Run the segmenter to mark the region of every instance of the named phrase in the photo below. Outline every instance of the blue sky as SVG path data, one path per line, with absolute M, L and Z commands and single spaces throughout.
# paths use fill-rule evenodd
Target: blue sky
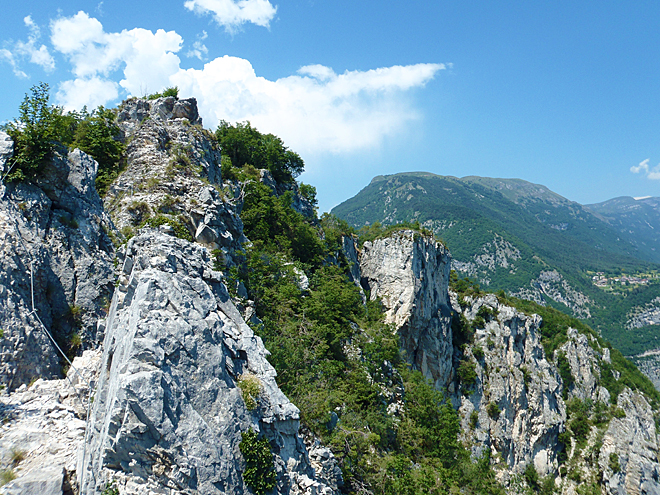
M 358 193 L 375 175 L 417 170 L 456 176 L 514 177 L 545 185 L 569 199 L 584 203 L 600 202 L 618 196 L 660 196 L 660 3 L 609 1 L 459 1 L 229 0 L 123 1 L 104 2 L 27 0 L 6 5 L 0 23 L 1 121 L 16 118 L 18 105 L 31 86 L 43 80 L 51 85 L 52 102 L 69 107 L 113 105 L 129 95 L 145 95 L 178 84 L 182 96 L 197 96 L 206 127 L 214 128 L 220 118 L 234 122 L 249 119 L 259 130 L 276 134 L 305 159 L 307 171 L 300 179 L 317 187 L 321 212 Z

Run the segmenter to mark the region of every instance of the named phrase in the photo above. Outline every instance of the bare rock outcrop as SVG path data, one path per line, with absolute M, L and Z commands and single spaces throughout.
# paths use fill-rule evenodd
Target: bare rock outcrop
M 532 462 L 538 473 L 544 476 L 556 472 L 558 468 L 558 435 L 565 429 L 566 411 L 561 395 L 561 380 L 554 366 L 547 360 L 541 344 L 539 328 L 541 320 L 537 315 L 529 316 L 499 302 L 493 294 L 481 298 L 462 300 L 464 308 L 456 298 L 452 302 L 453 307 L 462 312 L 468 322 L 474 323 L 478 314 L 490 314 L 482 328 L 477 324 L 473 344 L 467 348 L 463 361 L 474 367 L 477 376 L 473 385 L 463 384 L 458 395 L 463 440 L 469 444 L 475 457 L 480 457 L 486 449 L 503 464 L 504 471 L 520 473 Z
M 0 382 L 12 390 L 37 378 L 54 378 L 60 374 L 60 357 L 36 316 L 64 350 L 77 344 L 87 348 L 98 344 L 97 319 L 104 317 L 113 290 L 114 276 L 113 269 L 114 247 L 107 233 L 115 228 L 105 211 L 94 185 L 98 165 L 92 158 L 79 150 L 68 151 L 59 147 L 35 183 L 13 183 L 1 185 L 0 194 L 0 310 Z M 0 161 L 3 169 L 8 154 L 3 153 Z
M 450 256 L 446 247 L 432 238 L 424 236 L 411 230 L 404 230 L 387 237 L 364 243 L 359 259 L 362 283 L 372 299 L 381 298 L 386 310 L 386 322 L 394 324 L 400 336 L 400 345 L 407 354 L 407 359 L 440 389 L 448 385 L 452 375 L 452 359 L 451 312 L 448 293 L 448 286 L 450 267 Z
M 112 482 L 122 494 L 166 493 L 173 495 L 193 492 L 198 494 L 249 493 L 242 477 L 244 462 L 239 447 L 242 432 L 253 429 L 267 437 L 275 454 L 279 493 L 330 494 L 335 490 L 318 479 L 298 431 L 299 411 L 281 392 L 275 382 L 275 371 L 266 359 L 268 354 L 261 341 L 246 324 L 231 300 L 222 282 L 224 274 L 213 270 L 210 256 L 205 248 L 155 231 L 147 231 L 129 241 L 119 287 L 115 294 L 108 319 L 99 384 L 89 425 L 90 443 L 80 470 L 83 494 L 98 494 Z M 248 409 L 238 384 L 245 374 L 255 375 L 261 386 L 256 408 Z

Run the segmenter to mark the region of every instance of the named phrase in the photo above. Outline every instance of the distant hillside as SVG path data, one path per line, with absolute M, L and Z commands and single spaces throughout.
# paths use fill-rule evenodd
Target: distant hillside
M 496 179 L 471 176 L 460 178 L 416 172 L 374 177 L 373 181 L 355 196 L 334 208 L 332 213 L 358 228 L 378 222 L 387 225 L 405 221 L 418 221 L 446 242 L 454 259 L 452 267 L 461 274 L 472 277 L 490 291 L 500 290 L 553 307 L 588 321 L 626 354 L 631 355 L 659 346 L 660 326 L 637 326 L 634 331 L 628 321 L 660 296 L 657 255 L 650 245 L 653 225 L 649 219 L 650 228 L 640 216 L 618 214 L 615 207 L 597 209 L 600 205 L 584 206 L 565 198 L 543 186 L 516 179 Z M 636 232 L 643 232 L 642 225 L 647 225 L 649 236 L 635 242 Z M 652 217 L 647 202 L 641 202 L 648 219 Z M 637 227 L 631 227 L 628 218 L 635 219 Z M 657 227 L 660 232 L 660 214 Z
M 619 197 L 604 202 L 585 206 L 619 232 L 621 236 L 636 247 L 644 258 L 660 263 L 660 197 L 651 197 L 636 199 L 629 197 Z

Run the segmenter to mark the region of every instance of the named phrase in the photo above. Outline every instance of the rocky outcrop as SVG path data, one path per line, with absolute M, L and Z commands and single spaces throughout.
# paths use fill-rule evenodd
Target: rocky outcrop
M 0 199 L 0 330 L 0 382 L 12 390 L 39 377 L 52 378 L 59 375 L 61 358 L 46 334 L 46 329 L 65 351 L 79 343 L 85 348 L 98 344 L 97 320 L 104 316 L 112 294 L 114 279 L 113 268 L 114 248 L 106 232 L 113 231 L 113 225 L 103 206 L 94 185 L 98 164 L 82 151 L 59 148 L 35 183 L 3 184 Z M 36 313 L 32 312 L 33 300 Z
M 658 446 L 656 425 L 651 407 L 642 395 L 627 389 L 618 396 L 617 405 L 623 412 L 623 417 L 614 417 L 604 435 L 597 464 L 603 474 L 603 483 L 608 494 L 660 494 L 660 466 L 658 462 Z
M 372 299 L 381 298 L 386 310 L 386 322 L 394 324 L 399 334 L 401 347 L 406 353 L 407 359 L 440 389 L 448 385 L 452 375 L 452 359 L 451 312 L 448 293 L 450 258 L 447 248 L 433 239 L 410 230 L 405 230 L 388 237 L 364 243 L 359 259 L 362 283 Z
M 70 494 L 76 486 L 76 468 L 78 451 L 84 449 L 85 421 L 89 396 L 89 385 L 94 386 L 100 356 L 100 352 L 90 350 L 75 359 L 66 379 L 49 381 L 40 379 L 28 387 L 23 385 L 13 394 L 0 396 L 0 415 L 2 422 L 0 429 L 0 463 L 3 473 L 10 473 L 16 478 L 0 488 L 0 493 L 10 495 L 53 495 Z
M 630 329 L 635 329 L 644 327 L 650 325 L 656 325 L 660 324 L 660 297 L 654 299 L 650 302 L 643 306 L 634 307 L 627 316 L 626 328 Z
M 486 449 L 503 464 L 505 480 L 509 472 L 520 473 L 532 462 L 538 473 L 544 476 L 556 472 L 558 468 L 558 434 L 565 430 L 566 411 L 561 396 L 561 380 L 554 366 L 547 360 L 541 344 L 539 328 L 542 319 L 536 315 L 528 316 L 508 306 L 499 303 L 494 294 L 479 298 L 462 300 L 464 307 L 454 298 L 451 305 L 462 313 L 468 322 L 474 324 L 478 314 L 493 314 L 483 321 L 483 327 L 476 325 L 473 344 L 466 348 L 465 356 L 460 360 L 474 366 L 476 377 L 474 384 L 459 383 L 456 399 L 459 403 L 463 440 L 470 446 L 475 457 L 480 457 Z
M 555 270 L 547 270 L 541 272 L 538 277 L 530 282 L 530 287 L 524 287 L 512 294 L 517 297 L 534 301 L 541 305 L 545 305 L 545 298 L 549 298 L 570 308 L 576 318 L 591 318 L 590 306 L 594 303 L 588 296 L 580 292 L 569 284 L 559 272 Z
M 280 391 L 275 382 L 275 371 L 266 359 L 268 354 L 261 341 L 244 322 L 222 283 L 223 274 L 213 270 L 211 259 L 206 248 L 151 230 L 133 238 L 128 245 L 119 287 L 114 297 L 108 319 L 101 374 L 89 426 L 90 444 L 81 468 L 83 494 L 99 493 L 113 481 L 121 493 L 144 494 L 155 492 L 173 494 L 194 492 L 199 494 L 248 493 L 242 477 L 244 462 L 239 447 L 242 432 L 253 429 L 268 437 L 275 454 L 279 493 L 334 493 L 332 488 L 317 480 L 302 440 L 298 435 L 299 411 Z M 261 388 L 255 409 L 249 410 L 238 386 L 241 377 L 248 373 L 258 378 Z

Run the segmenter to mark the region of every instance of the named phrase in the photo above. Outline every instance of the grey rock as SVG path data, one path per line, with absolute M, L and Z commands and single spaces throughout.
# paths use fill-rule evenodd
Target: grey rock
M 657 433 L 652 409 L 644 397 L 640 394 L 627 389 L 618 396 L 617 405 L 626 413 L 624 418 L 613 418 L 604 436 L 598 462 L 603 475 L 603 482 L 608 494 L 660 494 L 660 467 L 657 456 L 658 448 Z M 613 472 L 610 466 L 610 457 L 611 453 L 616 453 L 621 468 L 619 472 Z
M 38 380 L 29 387 L 21 386 L 15 393 L 0 395 L 0 413 L 4 419 L 0 431 L 0 469 L 12 469 L 17 479 L 0 488 L 0 494 L 69 494 L 70 485 L 74 484 L 78 450 L 84 448 L 85 419 L 88 403 L 89 385 L 94 386 L 101 353 L 94 351 L 84 351 L 83 356 L 75 358 L 67 379 L 55 380 Z M 16 453 L 20 453 L 20 460 L 16 461 Z
M 7 170 L 7 160 L 13 156 L 13 142 L 11 138 L 8 134 L 3 131 L 0 131 L 0 176 L 4 176 Z
M 488 295 L 482 298 L 468 299 L 468 306 L 463 310 L 456 299 L 451 302 L 456 311 L 462 311 L 468 321 L 473 321 L 482 306 L 490 308 L 497 316 L 486 322 L 485 328 L 476 328 L 473 346 L 468 350 L 467 360 L 475 364 L 477 375 L 476 385 L 465 393 L 456 392 L 462 424 L 462 436 L 465 441 L 472 441 L 472 452 L 475 457 L 480 457 L 486 449 L 490 449 L 493 455 L 498 454 L 511 472 L 520 474 L 529 463 L 533 463 L 540 475 L 554 474 L 558 467 L 558 434 L 565 429 L 566 413 L 561 394 L 561 381 L 555 367 L 547 361 L 541 344 L 539 328 L 541 321 L 539 316 L 528 316 L 510 307 L 500 304 L 494 295 Z M 495 418 L 488 414 L 489 403 L 495 403 L 501 411 Z M 477 413 L 478 420 L 474 430 L 470 422 L 470 415 Z M 472 350 L 478 346 L 483 352 L 483 358 L 476 358 Z
M 275 382 L 276 372 L 266 360 L 267 352 L 261 341 L 246 324 L 233 304 L 222 282 L 222 274 L 211 269 L 211 258 L 206 248 L 151 230 L 133 238 L 128 244 L 122 282 L 115 294 L 108 319 L 100 379 L 89 424 L 90 444 L 79 470 L 83 494 L 98 494 L 113 479 L 122 493 L 145 494 L 167 488 L 167 493 L 197 493 L 201 494 L 248 493 L 242 479 L 243 461 L 238 447 L 242 431 L 252 428 L 264 434 L 275 447 L 278 493 L 333 493 L 332 489 L 317 480 L 302 440 L 298 435 L 299 411 L 281 392 Z M 242 399 L 237 383 L 245 372 L 257 376 L 262 386 L 256 409 L 249 411 Z
M 360 256 L 360 268 L 363 285 L 370 290 L 372 299 L 381 297 L 386 310 L 386 322 L 394 324 L 400 336 L 401 346 L 411 363 L 433 382 L 439 390 L 449 385 L 452 375 L 452 359 L 453 351 L 451 329 L 451 311 L 448 293 L 448 284 L 450 268 L 450 258 L 448 250 L 438 242 L 411 231 L 401 231 L 389 237 L 365 243 Z
M 37 315 L 50 334 L 64 344 L 74 332 L 79 334 L 85 348 L 96 345 L 96 321 L 105 315 L 104 310 L 112 295 L 114 279 L 113 269 L 114 247 L 106 232 L 114 231 L 114 227 L 94 187 L 97 163 L 81 151 L 60 149 L 35 183 L 13 183 L 7 185 L 0 200 L 0 325 L 5 334 L 0 349 L 0 382 L 11 390 L 38 377 L 53 378 L 59 374 L 61 357 L 38 320 Z M 34 296 L 31 291 L 30 266 L 34 269 Z M 32 300 L 37 314 L 32 313 Z
M 3 492 L 8 495 L 62 495 L 65 478 L 65 471 L 60 467 L 45 467 L 31 471 L 19 479 L 11 482 L 4 488 Z

